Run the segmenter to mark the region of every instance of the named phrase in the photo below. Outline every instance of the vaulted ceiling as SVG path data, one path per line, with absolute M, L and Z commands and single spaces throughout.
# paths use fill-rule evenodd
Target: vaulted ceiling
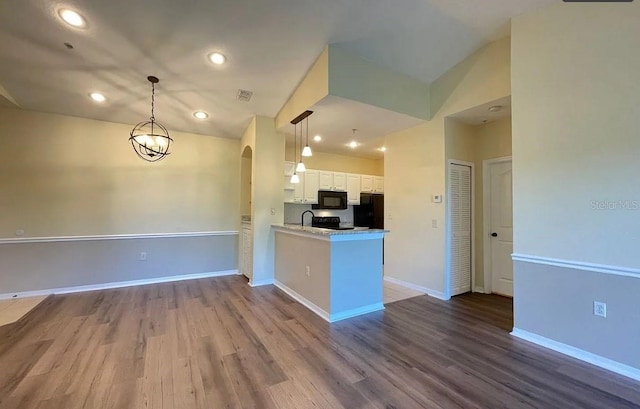
M 510 17 L 553 2 L 549 0 L 287 0 L 108 0 L 5 0 L 0 3 L 0 100 L 4 107 L 12 101 L 25 109 L 117 122 L 134 124 L 149 117 L 150 86 L 145 77 L 154 75 L 160 78 L 156 101 L 156 117 L 170 129 L 238 139 L 253 114 L 275 116 L 327 43 L 334 44 L 373 63 L 429 83 L 484 44 L 507 34 Z M 81 13 L 87 20 L 87 28 L 80 29 L 67 26 L 58 16 L 59 8 L 71 8 Z M 206 55 L 218 50 L 227 56 L 227 63 L 218 67 L 210 63 Z M 236 94 L 240 88 L 254 92 L 251 102 L 237 101 Z M 95 104 L 87 95 L 96 90 L 108 97 L 105 103 Z M 195 110 L 204 110 L 211 116 L 205 121 L 196 120 L 192 115 Z

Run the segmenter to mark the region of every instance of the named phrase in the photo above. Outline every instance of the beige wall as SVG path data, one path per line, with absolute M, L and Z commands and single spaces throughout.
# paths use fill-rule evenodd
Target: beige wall
M 476 148 L 477 138 L 475 126 L 463 123 L 451 118 L 445 118 L 445 154 L 447 159 L 453 159 L 466 162 L 474 163 L 476 158 Z
M 474 158 L 475 170 L 475 203 L 474 212 L 475 220 L 474 224 L 475 256 L 476 286 L 480 287 L 484 287 L 483 277 L 484 271 L 484 241 L 486 237 L 483 233 L 483 160 L 512 156 L 512 143 L 511 118 L 507 118 L 496 121 L 474 127 L 475 137 L 475 154 Z
M 136 155 L 127 139 L 132 125 L 112 123 L 15 109 L 0 109 L 0 239 L 16 239 L 16 230 L 24 230 L 24 238 L 216 231 L 232 232 L 220 236 L 172 238 L 168 237 L 36 243 L 0 243 L 0 294 L 144 279 L 153 279 L 170 276 L 235 270 L 239 219 L 239 142 L 234 140 L 171 131 L 175 142 L 170 156 L 157 163 L 147 163 Z M 140 252 L 146 252 L 147 261 L 140 261 Z
M 275 240 L 271 225 L 284 222 L 284 187 L 283 168 L 285 145 L 284 134 L 275 129 L 275 119 L 261 116 L 255 116 L 250 123 L 244 133 L 240 144 L 241 148 L 234 154 L 239 157 L 246 146 L 250 146 L 252 150 L 252 179 L 251 190 L 252 210 L 251 219 L 253 238 L 253 270 L 251 280 L 251 285 L 260 285 L 272 282 L 274 275 L 274 252 Z
M 431 202 L 431 195 L 445 193 L 445 170 L 444 121 L 432 121 L 416 127 L 387 136 L 385 142 L 387 149 L 385 155 L 385 227 L 391 231 L 385 238 L 385 276 L 391 277 L 418 285 L 442 294 L 444 284 L 445 237 L 444 232 L 445 207 L 443 203 L 439 204 Z M 436 220 L 438 227 L 432 228 L 432 220 Z
M 241 178 L 240 187 L 241 191 L 240 198 L 241 214 L 250 216 L 252 213 L 252 208 L 251 204 L 252 200 L 252 151 L 251 147 L 245 146 L 242 153 L 241 162 L 240 178 Z
M 283 129 L 298 115 L 308 109 L 323 98 L 329 94 L 329 47 L 325 47 L 291 96 L 278 113 L 275 121 L 277 129 Z
M 510 38 L 507 37 L 492 43 L 481 49 L 464 60 L 435 81 L 431 86 L 431 110 L 433 117 L 445 117 L 449 115 L 464 111 L 470 108 L 511 95 L 510 70 Z
M 452 118 L 445 118 L 446 158 L 472 163 L 474 167 L 474 184 L 472 193 L 474 197 L 474 213 L 473 236 L 475 247 L 475 257 L 473 261 L 475 268 L 475 280 L 474 287 L 484 287 L 484 263 L 483 250 L 485 237 L 483 233 L 483 161 L 489 159 L 511 156 L 511 118 L 507 118 L 482 125 L 469 125 Z
M 238 141 L 201 135 L 171 132 L 175 142 L 170 156 L 157 163 L 148 163 L 137 157 L 128 141 L 131 125 L 121 124 L 13 109 L 0 109 L 0 215 L 0 237 L 15 237 L 15 231 L 22 228 L 25 237 L 184 232 L 219 230 L 238 230 L 239 169 Z
M 515 327 L 634 367 L 636 376 L 640 377 L 637 314 L 640 309 L 640 259 L 637 254 L 640 243 L 640 210 L 632 204 L 640 199 L 638 186 L 640 143 L 638 132 L 640 81 L 640 54 L 637 40 L 640 36 L 640 3 L 585 4 L 561 3 L 515 18 L 512 23 L 513 58 L 512 73 L 513 94 L 514 252 L 529 261 L 515 263 Z M 608 303 L 607 318 L 593 315 L 594 300 Z M 549 265 L 549 258 L 569 268 L 559 268 Z M 614 202 L 600 210 L 593 202 Z M 620 201 L 631 204 L 629 208 L 620 207 Z
M 322 152 L 314 150 L 312 156 L 303 158 L 304 165 L 311 169 L 341 172 L 384 176 L 384 159 L 373 159 Z M 286 149 L 285 160 L 294 162 L 294 145 L 287 145 Z M 298 151 L 298 162 L 300 157 Z
M 387 213 L 385 223 L 392 232 L 385 238 L 385 275 L 423 287 L 434 295 L 445 297 L 445 230 L 446 196 L 443 204 L 432 203 L 431 196 L 437 194 L 446 195 L 445 174 L 447 157 L 472 158 L 472 141 L 468 137 L 469 131 L 464 125 L 449 122 L 445 123 L 448 116 L 510 95 L 510 40 L 506 38 L 490 44 L 459 64 L 433 83 L 431 89 L 431 111 L 434 116 L 432 120 L 422 125 L 387 136 L 385 142 L 385 209 Z M 463 130 L 447 140 L 445 130 L 447 126 L 451 130 Z M 461 140 L 466 141 L 462 147 L 453 143 Z M 437 227 L 431 227 L 434 219 Z

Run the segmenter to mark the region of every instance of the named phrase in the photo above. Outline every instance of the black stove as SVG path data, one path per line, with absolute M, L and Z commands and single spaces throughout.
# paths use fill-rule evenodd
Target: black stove
M 314 216 L 312 219 L 312 227 L 324 228 L 336 230 L 350 230 L 355 229 L 352 227 L 340 227 L 340 218 L 335 216 L 331 216 L 319 217 Z

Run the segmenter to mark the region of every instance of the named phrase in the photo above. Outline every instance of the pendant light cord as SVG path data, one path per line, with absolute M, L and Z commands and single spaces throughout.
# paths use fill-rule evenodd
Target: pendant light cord
M 305 123 L 306 121 L 306 146 L 308 146 L 308 118 L 307 116 Z
M 155 85 L 152 81 L 152 87 L 151 106 L 151 115 L 150 119 L 153 123 L 155 120 L 154 114 L 155 98 Z

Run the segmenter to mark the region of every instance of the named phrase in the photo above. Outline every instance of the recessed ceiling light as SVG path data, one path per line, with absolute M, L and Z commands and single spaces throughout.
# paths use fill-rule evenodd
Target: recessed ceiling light
M 382 146 L 383 147 L 378 148 L 379 151 L 384 152 L 387 150 L 386 147 Z
M 348 146 L 353 149 L 353 148 L 357 148 L 359 145 L 359 143 L 355 141 L 352 141 L 346 145 Z
M 85 18 L 75 11 L 70 9 L 65 9 L 63 8 L 58 11 L 59 16 L 68 24 L 74 27 L 79 28 L 85 28 L 87 24 Z
M 315 135 L 317 136 L 314 136 L 313 140 L 316 142 L 320 142 L 322 141 L 322 137 L 319 135 Z
M 494 113 L 498 112 L 502 110 L 502 106 L 496 105 L 497 106 L 492 106 L 488 108 L 488 111 Z
M 209 115 L 206 112 L 202 111 L 197 111 L 193 113 L 193 114 L 195 118 L 203 120 L 208 118 Z
M 209 55 L 209 59 L 213 64 L 220 65 L 226 63 L 226 56 L 218 52 L 214 52 L 210 54 Z
M 92 92 L 94 93 L 89 94 L 90 98 L 94 101 L 98 103 L 101 103 L 106 101 L 106 97 L 102 94 L 97 92 Z

